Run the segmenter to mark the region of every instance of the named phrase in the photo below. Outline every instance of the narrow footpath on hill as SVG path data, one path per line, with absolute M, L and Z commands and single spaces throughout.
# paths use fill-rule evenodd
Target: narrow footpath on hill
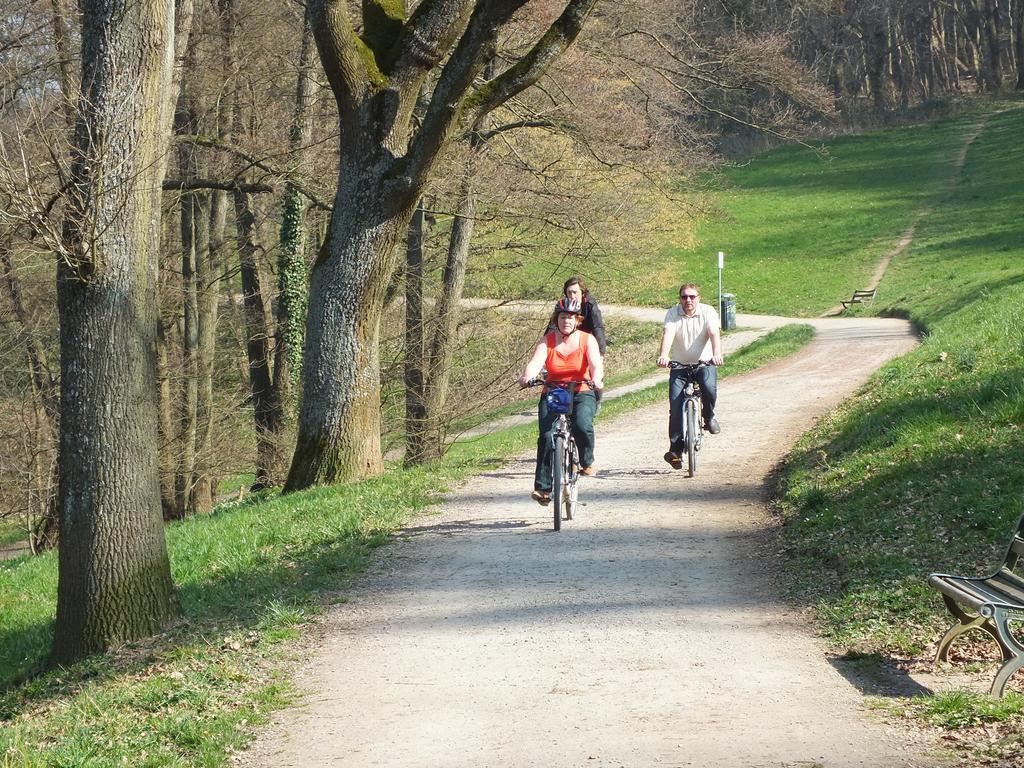
M 801 614 L 781 601 L 777 578 L 781 565 L 765 500 L 765 477 L 813 421 L 857 389 L 878 366 L 915 344 L 909 326 L 900 319 L 812 319 L 818 335 L 802 352 L 747 375 L 720 381 L 719 416 L 723 432 L 705 439 L 698 476 L 689 478 L 664 463 L 667 406 L 659 404 L 598 424 L 597 477 L 581 479 L 582 510 L 554 534 L 549 510 L 531 501 L 532 453 L 470 481 L 379 551 L 377 563 L 343 594 L 347 602 L 331 607 L 307 642 L 297 680 L 304 697 L 298 706 L 279 713 L 237 763 L 246 766 L 744 766 L 868 766 L 880 768 L 942 764 L 931 735 L 890 725 L 866 709 L 856 674 L 830 657 Z M 740 326 L 757 320 L 741 315 Z
M 892 260 L 904 252 L 914 240 L 917 227 L 932 211 L 932 204 L 927 204 L 914 214 L 908 227 L 903 231 L 895 244 L 878 262 L 868 283 L 863 286 L 863 290 L 877 290 Z M 960 182 L 970 147 L 984 132 L 993 115 L 1006 110 L 998 110 L 993 113 L 986 113 L 979 118 L 968 133 L 952 165 L 951 172 L 946 181 L 935 194 L 940 195 L 949 194 Z M 839 303 L 827 310 L 822 316 L 841 316 L 845 310 L 843 304 Z

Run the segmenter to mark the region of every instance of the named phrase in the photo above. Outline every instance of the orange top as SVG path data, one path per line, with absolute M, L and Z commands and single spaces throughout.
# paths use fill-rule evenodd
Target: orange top
M 556 350 L 558 343 L 556 331 L 546 334 L 547 355 L 545 366 L 547 372 L 547 381 L 553 383 L 584 380 L 590 378 L 589 360 L 587 354 L 590 334 L 580 331 L 580 342 L 578 348 L 566 355 Z M 578 390 L 584 392 L 590 389 L 587 384 L 582 384 Z

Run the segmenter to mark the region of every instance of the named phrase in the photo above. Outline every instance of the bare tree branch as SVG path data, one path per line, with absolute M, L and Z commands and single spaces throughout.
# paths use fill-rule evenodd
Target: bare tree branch
M 165 191 L 190 190 L 206 189 L 228 191 L 237 191 L 245 193 L 271 193 L 279 191 L 278 187 L 269 184 L 251 183 L 239 183 L 231 181 L 223 181 L 199 178 L 191 179 L 165 179 L 162 186 Z
M 465 105 L 465 113 L 461 119 L 470 124 L 539 80 L 554 59 L 561 55 L 577 37 L 597 0 L 570 0 L 560 16 L 523 59 L 484 85 Z
M 231 143 L 217 138 L 194 135 L 183 135 L 176 137 L 178 141 L 194 143 L 200 146 L 213 148 L 228 152 L 241 158 L 253 167 L 258 168 L 275 177 L 294 186 L 296 190 L 306 197 L 317 207 L 324 210 L 333 210 L 333 205 L 329 203 L 315 190 L 311 189 L 306 181 L 295 174 L 270 165 L 266 161 L 251 154 Z M 217 189 L 225 188 L 230 189 L 238 189 L 237 185 L 227 187 L 209 187 Z

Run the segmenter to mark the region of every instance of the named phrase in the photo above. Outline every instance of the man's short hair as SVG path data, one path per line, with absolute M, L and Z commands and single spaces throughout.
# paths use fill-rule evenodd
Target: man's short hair
M 680 296 L 687 288 L 694 290 L 699 296 L 700 290 L 699 286 L 693 283 L 686 283 L 681 286 L 678 292 Z

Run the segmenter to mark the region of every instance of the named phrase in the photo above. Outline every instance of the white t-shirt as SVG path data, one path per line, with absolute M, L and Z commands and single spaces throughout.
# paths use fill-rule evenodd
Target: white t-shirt
M 693 316 L 687 317 L 684 313 L 683 308 L 679 303 L 668 310 L 664 322 L 664 328 L 673 330 L 674 334 L 669 355 L 670 359 L 683 364 L 694 364 L 703 360 L 711 360 L 710 334 L 720 329 L 719 315 L 713 307 L 707 304 L 699 303 Z

